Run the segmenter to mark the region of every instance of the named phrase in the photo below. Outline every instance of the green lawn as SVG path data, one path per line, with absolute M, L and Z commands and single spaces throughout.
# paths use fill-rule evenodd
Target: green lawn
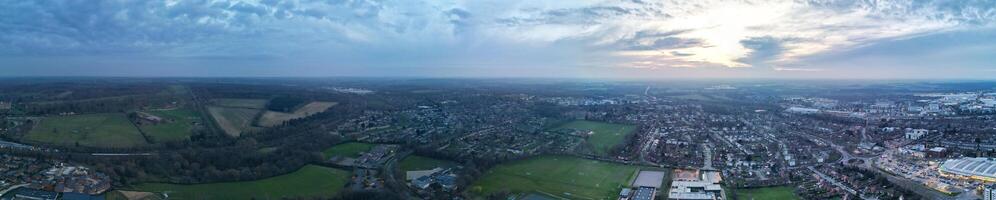
M 147 111 L 147 113 L 163 118 L 166 122 L 154 125 L 146 125 L 139 127 L 155 142 L 161 142 L 180 141 L 188 139 L 192 133 L 193 123 L 200 121 L 199 115 L 196 111 L 188 109 L 173 109 L 175 110 L 153 111 Z
M 147 142 L 138 130 L 127 118 L 123 113 L 106 113 L 104 114 L 94 114 L 48 117 L 44 119 L 23 138 L 28 141 L 65 146 L 73 146 L 77 145 L 89 147 L 114 148 L 126 148 L 147 145 Z
M 453 167 L 457 166 L 457 163 L 451 161 L 435 159 L 427 157 L 413 155 L 405 158 L 400 162 L 400 167 L 402 171 L 430 170 L 437 167 L 445 168 L 448 167 Z
M 333 197 L 345 186 L 351 176 L 350 172 L 344 170 L 310 165 L 289 174 L 253 181 L 184 185 L 155 183 L 141 184 L 135 186 L 134 190 L 160 193 L 165 192 L 169 194 L 169 199 L 254 199 L 277 199 L 294 198 L 309 199 L 315 197 Z
M 374 144 L 355 142 L 349 142 L 347 143 L 339 144 L 334 146 L 327 149 L 322 152 L 324 157 L 329 158 L 336 156 L 341 156 L 345 157 L 356 158 L 360 156 L 360 153 L 368 151 L 374 146 Z
M 244 108 L 257 109 L 261 109 L 266 106 L 267 100 L 265 99 L 241 99 L 223 98 L 221 99 L 213 99 L 216 105 L 225 107 Z
M 748 189 L 737 189 L 736 192 L 737 199 L 746 200 L 752 200 L 750 199 L 759 200 L 794 200 L 801 199 L 794 193 L 794 189 L 792 187 L 784 186 L 777 187 L 758 188 Z
M 631 133 L 635 129 L 635 125 L 618 124 L 581 120 L 575 120 L 555 128 L 554 130 L 563 129 L 590 130 L 594 132 L 594 134 L 588 137 L 587 141 L 592 147 L 595 153 L 601 155 L 606 155 L 611 148 L 624 140 L 626 135 Z
M 469 188 L 472 193 L 479 195 L 485 195 L 504 190 L 516 193 L 537 193 L 571 199 L 611 199 L 616 197 L 621 188 L 628 185 L 628 181 L 640 167 L 638 167 L 565 156 L 541 156 L 524 160 L 516 161 L 499 165 L 487 171 Z

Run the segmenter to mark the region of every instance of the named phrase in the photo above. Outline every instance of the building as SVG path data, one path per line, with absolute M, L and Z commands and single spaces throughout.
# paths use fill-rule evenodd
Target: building
M 996 200 L 996 184 L 991 184 L 983 186 L 982 199 L 985 200 Z
M 907 129 L 907 131 L 905 134 L 905 138 L 911 140 L 917 140 L 921 138 L 928 133 L 928 130 L 924 129 Z
M 653 200 L 656 195 L 658 190 L 661 186 L 663 182 L 666 172 L 658 171 L 640 171 L 637 177 L 631 185 L 635 191 L 631 198 L 634 200 Z
M 965 157 L 967 158 L 950 159 L 941 164 L 939 170 L 940 174 L 947 176 L 953 176 L 962 178 L 973 179 L 991 182 L 996 182 L 996 160 L 989 158 L 975 158 Z
M 22 200 L 55 200 L 59 197 L 58 193 L 35 189 L 26 188 L 22 187 L 14 191 L 14 199 Z
M 701 173 L 697 170 L 687 170 L 675 169 L 673 179 L 669 192 L 668 199 L 673 200 L 720 200 L 725 198 L 720 183 L 722 179 L 719 172 L 709 171 Z
M 785 111 L 790 113 L 805 114 L 815 114 L 820 112 L 820 110 L 818 109 L 809 108 L 795 107 L 791 107 L 785 110 Z

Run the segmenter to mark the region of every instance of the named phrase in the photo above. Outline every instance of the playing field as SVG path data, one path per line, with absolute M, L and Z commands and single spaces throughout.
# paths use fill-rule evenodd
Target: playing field
M 469 188 L 472 193 L 479 195 L 484 195 L 504 190 L 516 193 L 537 193 L 569 199 L 614 199 L 623 186 L 628 186 L 628 182 L 638 169 L 638 167 L 565 156 L 542 156 L 533 158 L 499 165 L 489 170 Z
M 260 117 L 259 121 L 259 125 L 266 127 L 270 127 L 278 125 L 290 120 L 302 118 L 323 112 L 329 108 L 337 104 L 338 103 L 332 102 L 311 102 L 296 110 L 292 113 L 288 113 L 271 111 L 267 111 Z
M 592 145 L 592 147 L 595 153 L 601 155 L 606 155 L 608 152 L 614 145 L 619 144 L 624 140 L 626 135 L 632 132 L 635 128 L 635 126 L 631 125 L 607 123 L 582 120 L 577 120 L 561 125 L 553 130 L 562 129 L 591 130 L 595 133 L 587 138 L 587 142 Z
M 146 135 L 150 137 L 153 142 L 163 142 L 180 141 L 188 139 L 192 133 L 193 125 L 194 122 L 200 122 L 200 115 L 196 111 L 188 109 L 175 109 L 171 110 L 165 110 L 147 111 L 145 112 L 164 119 L 164 122 L 153 125 L 143 125 L 139 127 Z
M 218 99 L 213 99 L 215 105 L 223 107 L 242 108 L 257 109 L 261 109 L 265 107 L 267 100 L 263 99 L 243 99 L 223 98 Z
M 344 187 L 351 175 L 349 171 L 331 168 L 310 165 L 292 173 L 274 177 L 253 181 L 185 185 L 153 183 L 136 185 L 134 190 L 160 193 L 165 192 L 169 194 L 169 199 L 278 199 L 307 199 L 321 197 L 333 197 Z
M 63 116 L 48 117 L 44 119 L 23 138 L 28 141 L 65 146 L 73 146 L 77 145 L 89 147 L 112 148 L 125 148 L 146 145 L 146 141 L 138 130 L 127 118 L 123 113 L 106 113 L 104 114 L 94 114 Z
M 224 107 L 208 106 L 207 108 L 212 117 L 222 130 L 227 134 L 234 137 L 240 136 L 242 132 L 250 128 L 252 121 L 261 110 L 255 109 Z
M 374 144 L 354 142 L 349 142 L 347 143 L 339 144 L 334 146 L 327 149 L 322 152 L 326 158 L 330 158 L 334 156 L 341 156 L 345 157 L 356 158 L 360 156 L 360 153 L 368 151 L 373 148 Z
M 427 157 L 412 155 L 403 159 L 400 163 L 400 167 L 402 171 L 428 170 L 438 167 L 444 168 L 453 167 L 457 166 L 457 163 L 451 161 L 435 159 Z
M 746 200 L 793 200 L 802 199 L 795 195 L 793 187 L 783 186 L 779 187 L 754 188 L 752 189 L 737 189 L 736 192 L 737 199 Z

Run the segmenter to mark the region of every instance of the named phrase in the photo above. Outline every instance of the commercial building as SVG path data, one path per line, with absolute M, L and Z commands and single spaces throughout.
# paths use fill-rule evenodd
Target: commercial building
M 701 172 L 697 170 L 688 170 L 676 169 L 673 174 L 673 180 L 669 192 L 668 199 L 673 200 L 718 200 L 725 199 L 722 187 L 719 183 L 723 180 L 718 172 L 711 171 Z
M 916 140 L 921 138 L 928 133 L 928 130 L 924 129 L 907 129 L 906 133 L 905 134 L 905 138 L 911 140 Z
M 982 198 L 984 200 L 996 200 L 996 184 L 990 184 L 983 187 Z
M 939 170 L 942 175 L 973 179 L 991 182 L 996 182 L 996 160 L 989 158 L 975 158 L 965 157 L 967 158 L 951 159 L 947 160 L 940 166 Z

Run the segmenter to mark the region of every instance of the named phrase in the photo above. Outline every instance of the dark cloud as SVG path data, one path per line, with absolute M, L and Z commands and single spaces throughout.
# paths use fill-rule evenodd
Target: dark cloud
M 743 47 L 751 50 L 747 56 L 736 60 L 739 62 L 756 66 L 764 66 L 768 62 L 779 57 L 784 50 L 782 43 L 783 41 L 770 36 L 766 36 L 764 37 L 756 37 L 750 38 L 740 41 L 740 42 Z

